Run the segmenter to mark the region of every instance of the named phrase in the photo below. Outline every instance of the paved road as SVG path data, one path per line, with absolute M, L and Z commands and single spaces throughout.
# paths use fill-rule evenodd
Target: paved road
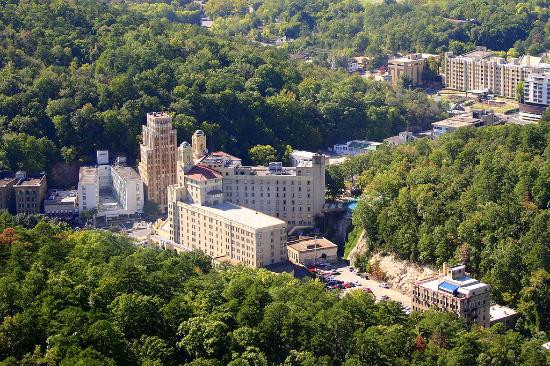
M 377 299 L 384 295 L 388 296 L 392 300 L 400 302 L 405 305 L 411 306 L 411 299 L 410 297 L 390 288 L 391 289 L 386 289 L 379 287 L 380 282 L 373 280 L 367 280 L 362 278 L 356 273 L 350 271 L 348 267 L 343 264 L 335 265 L 335 266 L 342 274 L 334 276 L 336 279 L 341 280 L 347 282 L 359 282 L 362 286 L 349 289 L 345 289 L 344 292 L 352 291 L 355 289 L 366 287 L 370 288 Z

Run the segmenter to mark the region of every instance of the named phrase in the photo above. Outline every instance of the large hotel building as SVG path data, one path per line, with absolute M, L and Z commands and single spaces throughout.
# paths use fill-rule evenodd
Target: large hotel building
M 445 52 L 444 69 L 445 69 L 443 77 L 445 87 L 462 91 L 488 91 L 497 95 L 508 98 L 516 98 L 516 87 L 530 75 L 534 73 L 540 73 L 546 71 L 550 71 L 550 64 L 541 63 L 541 57 L 535 57 L 527 55 L 520 58 L 511 58 L 507 59 L 497 56 L 492 52 L 483 47 L 478 47 L 476 50 L 462 55 L 457 56 L 452 52 Z
M 259 267 L 287 260 L 286 241 L 287 229 L 313 226 L 315 217 L 320 215 L 324 204 L 325 184 L 325 158 L 316 154 L 311 161 L 304 161 L 296 167 L 283 167 L 281 163 L 272 163 L 267 167 L 257 167 L 243 166 L 240 159 L 223 152 L 207 153 L 205 134 L 199 130 L 192 136 L 192 145 L 185 142 L 180 145 L 177 158 L 178 171 L 177 184 L 169 188 L 168 201 L 168 216 L 170 239 L 176 243 L 185 245 L 193 249 L 198 249 L 215 258 L 232 262 L 239 262 L 252 267 Z
M 140 161 L 138 167 L 139 172 L 144 185 L 147 200 L 156 203 L 162 212 L 166 212 L 167 204 L 167 192 L 168 186 L 175 184 L 176 174 L 177 138 L 176 130 L 172 128 L 172 119 L 170 115 L 160 112 L 147 113 L 147 124 L 142 127 L 142 135 L 143 141 L 140 147 Z

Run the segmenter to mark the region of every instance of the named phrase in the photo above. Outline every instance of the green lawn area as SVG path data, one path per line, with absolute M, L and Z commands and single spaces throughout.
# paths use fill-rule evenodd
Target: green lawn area
M 495 106 L 489 105 L 486 103 L 481 103 L 477 102 L 472 105 L 472 108 L 477 109 L 490 109 L 494 111 L 496 113 L 505 113 L 512 110 L 519 108 L 519 106 L 517 102 L 506 100 L 506 104 L 502 106 Z
M 346 240 L 346 242 L 344 248 L 344 258 L 347 259 L 351 251 L 356 246 L 362 230 L 360 226 L 355 226 L 348 234 Z

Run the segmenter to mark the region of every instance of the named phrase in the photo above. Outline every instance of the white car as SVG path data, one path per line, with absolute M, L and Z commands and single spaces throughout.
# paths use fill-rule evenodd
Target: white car
M 379 287 L 386 289 L 389 289 L 389 285 L 387 283 L 383 282 L 379 284 Z

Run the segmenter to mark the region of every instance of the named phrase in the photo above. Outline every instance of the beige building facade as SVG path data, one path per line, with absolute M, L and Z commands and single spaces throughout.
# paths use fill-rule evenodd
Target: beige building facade
M 324 262 L 333 262 L 338 260 L 337 250 L 338 252 L 338 246 L 327 239 L 323 237 L 316 238 L 314 237 L 299 237 L 298 239 L 288 242 L 287 245 L 288 259 L 295 264 L 308 265 Z
M 501 57 L 496 57 L 494 53 L 483 47 L 478 47 L 476 50 L 465 54 L 457 56 L 452 52 L 445 53 L 444 70 L 443 78 L 445 87 L 462 91 L 473 91 L 484 90 L 506 98 L 516 98 L 516 88 L 522 82 L 531 74 L 543 72 L 550 69 L 550 65 L 542 63 L 540 58 L 527 55 L 520 58 L 511 58 L 507 60 Z
M 144 184 L 146 199 L 157 204 L 162 212 L 166 212 L 168 187 L 176 183 L 177 132 L 172 127 L 172 119 L 170 115 L 160 112 L 147 113 L 147 124 L 142 127 L 143 142 L 140 146 L 140 161 L 138 167 L 139 173 Z
M 414 54 L 411 54 L 404 57 L 399 57 L 388 60 L 388 67 L 391 78 L 392 85 L 396 86 L 403 77 L 403 76 L 407 76 L 411 79 L 412 85 L 410 86 L 419 86 L 424 84 L 423 73 L 427 63 L 428 58 L 432 57 L 439 59 L 439 55 L 423 54 L 418 53 Z
M 15 197 L 16 208 L 15 211 L 18 215 L 20 213 L 29 214 L 37 214 L 41 212 L 47 188 L 46 185 L 46 176 L 42 174 L 34 177 L 28 176 L 23 172 L 18 172 L 16 175 L 17 181 L 13 186 Z
M 0 210 L 4 210 L 13 211 L 15 206 L 15 202 L 13 188 L 14 185 L 17 181 L 14 176 L 4 172 L 0 172 Z
M 485 327 L 490 327 L 490 286 L 468 276 L 465 271 L 465 266 L 461 265 L 449 268 L 444 263 L 442 273 L 438 276 L 416 281 L 414 284 L 412 298 L 412 309 L 416 311 L 421 311 L 431 309 L 456 313 L 460 317 L 464 319 L 468 323 L 475 323 Z
M 208 154 L 206 147 L 206 135 L 200 130 L 193 135 L 193 144 L 182 143 L 178 149 L 178 172 L 177 185 L 170 187 L 168 198 L 168 219 L 170 226 L 170 240 L 194 249 L 199 249 L 220 262 L 238 262 L 251 267 L 259 267 L 287 260 L 286 240 L 287 230 L 292 227 L 313 227 L 315 216 L 321 214 L 324 203 L 325 169 L 325 160 L 321 155 L 313 157 L 312 162 L 305 162 L 296 167 L 284 167 L 279 163 L 273 163 L 268 167 L 249 167 L 241 165 L 241 159 L 222 152 L 215 152 Z

